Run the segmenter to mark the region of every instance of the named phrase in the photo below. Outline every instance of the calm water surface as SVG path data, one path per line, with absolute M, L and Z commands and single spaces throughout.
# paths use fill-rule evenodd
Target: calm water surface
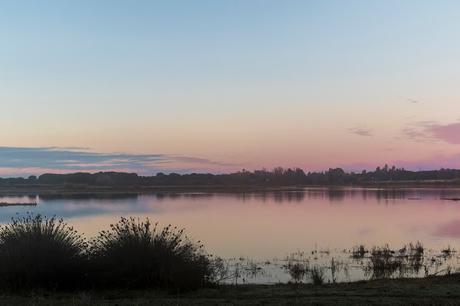
M 296 251 L 305 252 L 321 260 L 322 255 L 312 254 L 344 254 L 355 245 L 380 246 L 387 243 L 397 248 L 410 242 L 422 241 L 427 249 L 440 250 L 449 246 L 456 248 L 460 245 L 460 203 L 442 199 L 460 197 L 460 189 L 363 189 L 347 188 L 339 189 L 307 188 L 300 191 L 286 191 L 250 193 L 162 193 L 144 195 L 55 197 L 49 196 L 12 197 L 0 197 L 0 202 L 21 202 L 38 201 L 37 207 L 0 207 L 0 221 L 5 222 L 17 214 L 23 214 L 28 211 L 63 217 L 78 230 L 88 236 L 92 236 L 123 216 L 147 217 L 164 225 L 171 224 L 186 228 L 188 234 L 196 240 L 202 240 L 209 252 L 227 258 L 241 259 L 246 258 L 260 262 L 281 260 Z M 261 282 L 287 281 L 290 277 L 271 271 L 257 279 Z M 351 278 L 366 278 L 353 272 Z

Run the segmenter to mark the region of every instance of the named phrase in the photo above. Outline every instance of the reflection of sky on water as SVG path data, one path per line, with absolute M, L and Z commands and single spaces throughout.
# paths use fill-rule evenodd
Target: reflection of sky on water
M 134 194 L 102 195 L 48 195 L 24 197 L 1 197 L 0 202 L 38 202 L 37 207 L 25 206 L 0 207 L 0 222 L 5 222 L 18 213 L 32 212 L 64 218 L 82 232 L 90 236 L 107 227 L 121 216 L 149 217 L 152 221 L 184 227 L 191 236 L 204 241 L 209 251 L 224 256 L 249 256 L 259 258 L 281 257 L 290 252 L 298 250 L 311 250 L 317 246 L 341 249 L 363 243 L 370 246 L 388 243 L 398 246 L 413 241 L 421 240 L 428 246 L 439 248 L 448 245 L 455 246 L 460 235 L 460 203 L 440 199 L 447 197 L 460 197 L 460 189 L 400 189 L 310 188 L 304 190 L 234 193 L 178 193 L 166 192 L 138 195 Z
M 118 195 L 114 194 L 104 195 L 92 195 L 78 194 L 66 196 L 45 195 L 41 196 L 12 196 L 0 197 L 0 202 L 13 203 L 37 203 L 37 206 L 12 206 L 0 207 L 0 222 L 10 221 L 11 217 L 31 212 L 48 216 L 55 216 L 75 219 L 82 218 L 86 216 L 111 215 L 123 216 L 130 215 L 134 216 L 149 213 L 160 214 L 170 202 L 180 199 L 186 199 L 191 202 L 200 201 L 208 201 L 214 198 L 215 194 L 183 194 L 173 193 L 169 194 L 159 193 L 158 194 L 142 195 L 133 194 L 129 195 Z M 199 205 L 193 207 L 185 206 L 180 209 L 197 209 Z
M 48 216 L 55 216 L 66 218 L 78 218 L 88 216 L 117 213 L 121 215 L 126 214 L 145 213 L 153 210 L 153 207 L 147 207 L 145 202 L 139 201 L 137 197 L 117 199 L 116 198 L 106 199 L 67 199 L 63 198 L 59 199 L 49 199 L 39 197 L 29 199 L 28 203 L 37 200 L 38 205 L 34 207 L 28 206 L 16 206 L 2 207 L 0 211 L 0 221 L 5 222 L 15 215 L 30 212 L 39 213 Z M 9 197 L 6 202 L 15 202 L 15 197 Z M 23 198 L 17 198 L 17 202 L 25 202 Z
M 460 220 L 454 220 L 440 225 L 435 233 L 436 234 L 440 236 L 458 238 L 460 238 Z

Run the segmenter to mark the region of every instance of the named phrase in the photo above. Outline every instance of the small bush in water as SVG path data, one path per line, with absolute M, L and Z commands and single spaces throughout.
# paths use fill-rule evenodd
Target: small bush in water
M 28 215 L 24 217 L 12 219 L 11 223 L 0 227 L 0 283 L 3 288 L 16 289 L 41 288 L 54 289 L 72 289 L 80 287 L 83 282 L 85 271 L 85 252 L 87 245 L 84 239 L 61 219 L 49 218 L 38 215 Z
M 99 236 L 92 241 L 91 252 L 92 272 L 98 286 L 111 286 L 127 288 L 161 288 L 186 290 L 199 288 L 207 283 L 212 274 L 210 260 L 203 250 L 203 246 L 198 243 L 191 242 L 185 235 L 183 229 L 174 228 L 170 225 L 162 229 L 158 228 L 157 224 L 152 225 L 148 219 L 142 222 L 133 218 L 121 218 L 119 222 L 111 225 L 110 230 L 100 232 Z
M 310 277 L 314 285 L 322 285 L 324 282 L 325 275 L 324 270 L 322 267 L 317 266 L 310 269 Z

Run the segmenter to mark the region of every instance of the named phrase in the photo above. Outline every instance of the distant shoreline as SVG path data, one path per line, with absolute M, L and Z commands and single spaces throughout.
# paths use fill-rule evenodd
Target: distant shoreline
M 445 169 L 425 171 L 410 171 L 392 166 L 377 167 L 375 171 L 347 172 L 340 168 L 334 168 L 321 172 L 306 172 L 300 168 L 286 168 L 277 167 L 270 171 L 264 169 L 252 171 L 243 170 L 238 172 L 223 174 L 199 173 L 182 174 L 174 173 L 157 173 L 151 176 L 141 176 L 135 173 L 115 172 L 111 171 L 92 173 L 81 172 L 65 174 L 46 173 L 39 176 L 35 176 L 12 178 L 0 178 L 0 194 L 13 193 L 17 194 L 32 193 L 87 193 L 117 193 L 182 192 L 244 192 L 290 190 L 301 190 L 305 188 L 338 188 L 345 187 L 368 188 L 460 188 L 460 169 Z
M 300 192 L 310 188 L 341 189 L 353 188 L 374 189 L 412 189 L 416 188 L 451 189 L 460 189 L 458 182 L 438 181 L 418 181 L 416 182 L 387 182 L 371 183 L 356 185 L 281 185 L 277 186 L 271 185 L 178 185 L 156 186 L 104 186 L 74 185 L 70 186 L 62 185 L 30 185 L 0 186 L 0 195 L 22 195 L 53 194 L 57 195 L 74 194 L 137 194 L 167 192 L 181 193 L 194 192 L 232 193 L 247 192 Z

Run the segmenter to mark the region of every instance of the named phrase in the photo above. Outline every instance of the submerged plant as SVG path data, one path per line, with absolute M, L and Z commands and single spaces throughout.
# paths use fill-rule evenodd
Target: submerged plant
M 451 257 L 452 257 L 452 256 L 455 251 L 455 250 L 450 247 L 450 244 L 448 247 L 444 248 L 441 252 L 443 258 L 447 259 Z
M 331 279 L 334 284 L 335 282 L 336 284 L 338 275 L 343 271 L 341 270 L 346 270 L 347 267 L 346 266 L 343 262 L 338 261 L 332 257 L 330 266 L 331 274 Z
M 309 261 L 304 257 L 305 253 L 301 252 L 297 252 L 289 255 L 286 260 L 287 261 L 286 265 L 284 265 L 285 270 L 288 272 L 295 284 L 296 283 L 300 283 L 306 276 L 309 270 Z
M 419 257 L 423 256 L 425 250 L 423 244 L 419 241 L 417 241 L 417 242 L 415 245 L 411 243 L 409 245 L 410 252 L 411 254 L 409 255 Z
M 314 285 L 321 285 L 324 283 L 325 273 L 323 268 L 318 266 L 316 266 L 309 270 L 309 275 Z
M 418 274 L 424 264 L 424 248 L 421 242 L 418 241 L 415 245 L 411 243 L 409 245 L 408 250 L 408 254 L 406 255 L 407 259 L 407 269 L 411 270 L 417 274 Z M 427 274 L 427 272 L 425 269 L 425 274 Z
M 211 278 L 212 282 L 216 284 L 220 284 L 222 282 L 231 278 L 232 276 L 230 273 L 229 265 L 227 261 L 220 257 L 217 257 L 211 260 L 211 264 L 212 268 L 211 267 L 212 274 Z
M 395 252 L 390 249 L 388 245 L 381 247 L 375 247 L 371 249 L 370 256 L 370 260 L 369 264 L 367 268 L 372 274 L 372 278 L 387 278 L 392 276 L 396 271 L 401 270 L 402 266 L 402 262 L 401 257 L 394 256 Z
M 86 268 L 86 251 L 87 243 L 73 228 L 64 223 L 62 219 L 49 218 L 38 215 L 27 214 L 25 217 L 13 218 L 10 223 L 0 228 L 0 285 L 12 289 L 42 288 L 53 289 L 63 288 L 74 289 L 82 286 Z
M 368 251 L 366 250 L 364 245 L 361 245 L 353 247 L 352 254 L 353 259 L 363 259 L 366 254 Z
M 300 283 L 306 275 L 308 271 L 308 265 L 304 263 L 303 263 L 295 262 L 297 263 L 292 263 L 288 264 L 288 271 L 291 277 L 295 283 Z
M 188 239 L 183 230 L 169 225 L 161 229 L 156 224 L 152 224 L 147 218 L 144 222 L 133 218 L 121 218 L 119 222 L 111 225 L 110 230 L 100 232 L 98 237 L 91 242 L 91 257 L 93 264 L 93 276 L 96 280 L 96 285 L 111 286 L 126 288 L 162 288 L 187 290 L 202 287 L 212 278 L 212 267 L 209 257 L 204 253 L 203 246 L 199 242 L 195 243 Z

